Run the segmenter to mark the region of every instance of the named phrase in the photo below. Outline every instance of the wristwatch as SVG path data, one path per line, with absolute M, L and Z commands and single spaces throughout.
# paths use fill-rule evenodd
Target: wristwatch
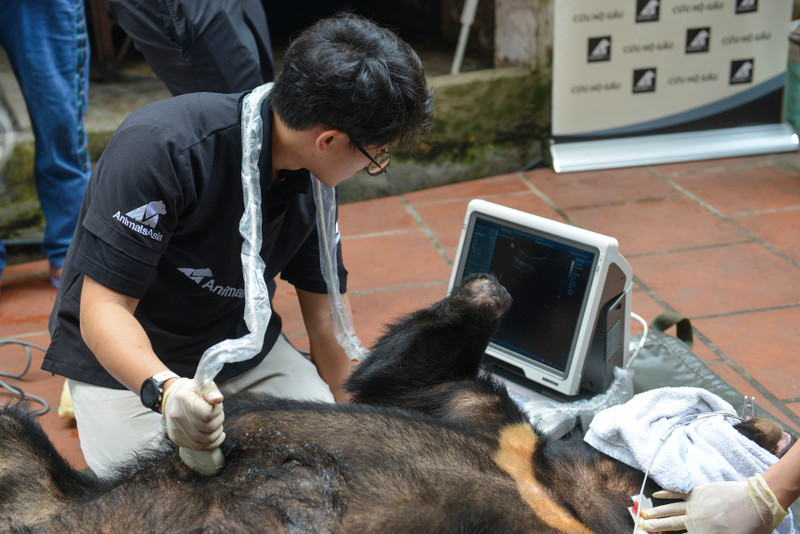
M 177 374 L 169 370 L 160 372 L 145 380 L 140 389 L 140 400 L 145 407 L 157 412 L 160 411 L 163 394 L 163 386 L 164 382 L 172 378 L 180 378 Z

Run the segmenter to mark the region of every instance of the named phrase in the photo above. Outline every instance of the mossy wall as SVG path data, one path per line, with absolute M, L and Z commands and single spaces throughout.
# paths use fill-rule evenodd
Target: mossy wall
M 33 170 L 35 149 L 33 140 L 18 141 L 0 173 L 0 237 L 4 240 L 21 240 L 40 239 L 44 232 L 45 221 L 41 209 L 35 187 Z M 113 132 L 89 132 L 88 137 L 89 152 L 92 163 L 96 162 L 107 145 Z
M 25 238 L 31 234 L 40 236 L 43 232 L 44 221 L 39 204 L 34 184 L 33 175 L 34 146 L 32 142 L 24 142 L 16 144 L 0 176 L 0 236 L 4 239 Z
M 549 131 L 550 101 L 550 80 L 540 80 L 536 74 L 524 69 L 508 68 L 468 73 L 457 78 L 450 76 L 435 77 L 432 81 L 435 93 L 435 125 L 425 140 L 428 155 L 437 156 L 443 152 L 447 159 L 460 159 L 468 148 L 484 145 L 509 142 L 521 144 L 524 140 L 541 139 Z

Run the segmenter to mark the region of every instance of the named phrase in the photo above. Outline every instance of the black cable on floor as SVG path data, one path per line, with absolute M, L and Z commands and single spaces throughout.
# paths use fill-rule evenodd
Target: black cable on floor
M 7 345 L 17 345 L 21 346 L 25 349 L 27 358 L 24 368 L 20 373 L 9 373 L 0 371 L 0 376 L 11 378 L 21 378 L 28 372 L 32 359 L 31 347 L 46 352 L 45 348 L 35 344 L 23 341 L 13 340 L 0 340 L 0 347 Z M 0 386 L 20 398 L 13 404 L 19 404 L 27 400 L 31 400 L 38 403 L 42 404 L 44 408 L 31 412 L 37 415 L 42 415 L 50 410 L 49 404 L 42 398 L 36 395 L 31 394 L 27 394 L 20 388 L 10 385 L 0 378 Z M 9 404 L 0 403 L 0 406 L 6 406 Z

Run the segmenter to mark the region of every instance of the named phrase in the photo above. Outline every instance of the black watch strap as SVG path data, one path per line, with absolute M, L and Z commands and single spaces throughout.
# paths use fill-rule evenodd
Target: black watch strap
M 169 370 L 160 372 L 145 380 L 140 389 L 140 400 L 144 406 L 159 413 L 163 397 L 163 383 L 172 378 L 180 378 L 177 374 Z

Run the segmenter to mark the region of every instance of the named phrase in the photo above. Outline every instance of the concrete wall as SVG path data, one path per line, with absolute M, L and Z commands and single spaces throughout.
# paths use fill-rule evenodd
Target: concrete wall
M 553 0 L 496 0 L 495 66 L 525 66 L 547 74 L 551 71 L 553 32 Z

